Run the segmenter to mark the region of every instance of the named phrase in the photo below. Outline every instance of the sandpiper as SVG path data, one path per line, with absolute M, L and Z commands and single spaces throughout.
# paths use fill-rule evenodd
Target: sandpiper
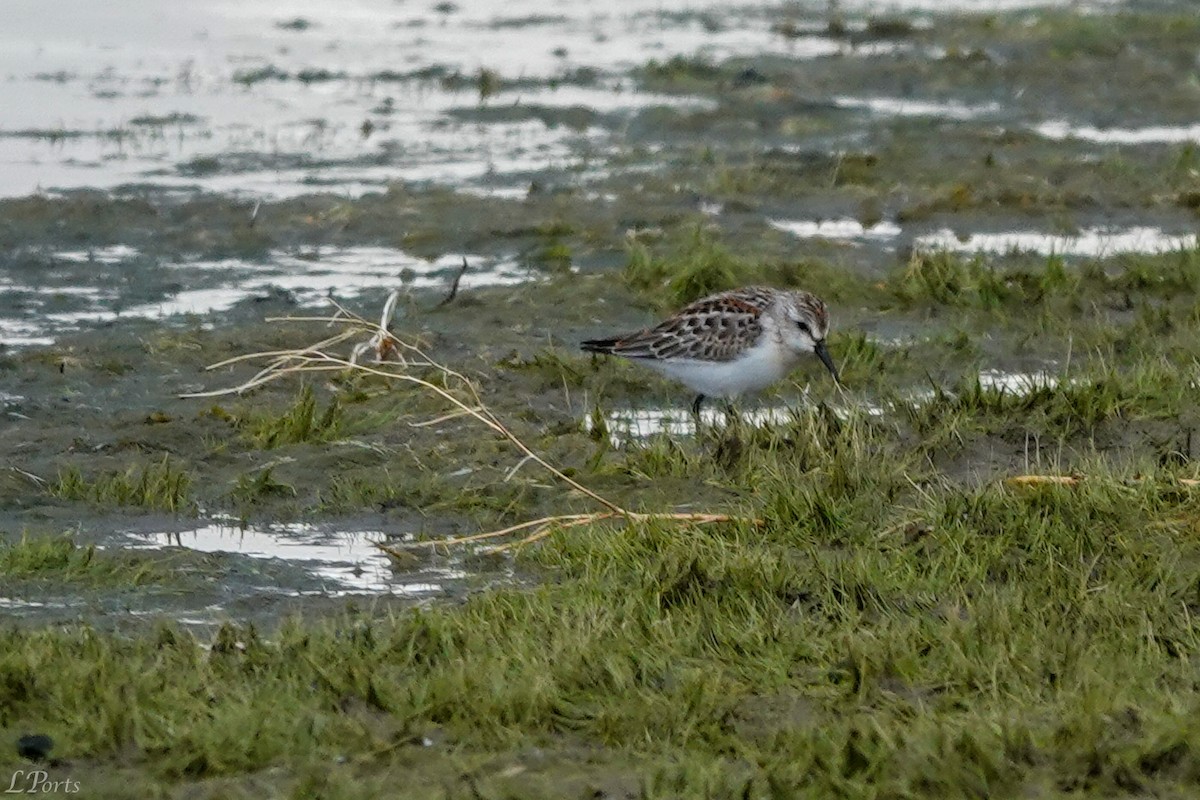
M 718 397 L 731 402 L 746 392 L 757 392 L 785 377 L 805 353 L 815 354 L 838 382 L 838 373 L 825 343 L 829 322 L 824 302 L 805 291 L 752 286 L 715 294 L 692 303 L 657 325 L 635 333 L 581 342 L 584 351 L 622 356 L 643 364 L 677 380 L 698 393 L 691 407 L 697 416 L 706 397 Z

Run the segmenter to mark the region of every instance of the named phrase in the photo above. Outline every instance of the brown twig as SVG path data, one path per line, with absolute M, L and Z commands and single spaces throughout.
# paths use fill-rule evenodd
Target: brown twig
M 454 277 L 447 296 L 437 304 L 434 308 L 440 308 L 446 306 L 454 300 L 459 290 L 460 282 L 463 277 L 469 268 L 467 260 L 464 255 L 462 261 L 462 265 Z

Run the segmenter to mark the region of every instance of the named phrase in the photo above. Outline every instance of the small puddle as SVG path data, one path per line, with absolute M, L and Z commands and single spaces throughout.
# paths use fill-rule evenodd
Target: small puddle
M 1066 121 L 1059 120 L 1046 122 L 1034 127 L 1034 131 L 1043 137 L 1055 140 L 1074 139 L 1096 143 L 1125 145 L 1200 142 L 1200 124 L 1187 126 L 1153 126 L 1134 128 L 1101 128 L 1090 126 L 1074 125 Z
M 887 221 L 881 221 L 867 227 L 857 220 L 848 218 L 825 220 L 786 220 L 770 219 L 769 224 L 774 228 L 804 239 L 817 238 L 835 241 L 865 241 L 888 242 L 899 236 L 903 230 L 897 224 Z
M 57 604 L 50 604 L 43 602 L 0 596 L 0 609 L 17 611 L 25 609 L 43 609 Z
M 52 336 L 39 335 L 45 326 L 32 322 L 22 322 L 14 320 L 8 320 L 0 318 L 0 345 L 7 347 L 27 347 L 52 345 L 55 340 Z
M 654 407 L 637 409 L 628 408 L 612 410 L 605 415 L 604 424 L 611 444 L 616 447 L 641 442 L 662 434 L 674 437 L 693 437 L 696 433 L 696 419 L 685 406 L 677 408 Z M 978 377 L 981 388 L 1020 396 L 1044 388 L 1057 386 L 1059 377 L 1043 371 L 1031 372 L 1010 372 L 999 370 L 981 370 Z M 804 413 L 806 401 L 802 396 L 794 406 L 780 405 L 743 409 L 738 413 L 741 422 L 757 428 L 786 424 Z M 833 413 L 847 419 L 853 412 L 877 418 L 891 412 L 887 406 L 866 402 L 851 406 L 831 406 Z M 701 424 L 710 427 L 723 427 L 727 422 L 725 412 L 717 407 L 706 407 L 701 410 Z M 910 401 L 921 404 L 933 398 L 933 390 L 916 390 L 907 397 Z M 591 434 L 597 426 L 589 413 L 583 417 L 583 429 Z
M 554 166 L 579 169 L 623 148 L 627 119 L 648 107 L 712 108 L 713 100 L 640 91 L 628 77 L 629 70 L 678 57 L 718 62 L 734 57 L 865 57 L 912 48 L 908 42 L 874 42 L 857 47 L 824 34 L 824 19 L 812 13 L 785 37 L 773 27 L 778 16 L 747 0 L 705 10 L 672 0 L 617 0 L 602 7 L 584 3 L 557 4 L 548 15 L 546 3 L 402 3 L 374 0 L 293 5 L 197 0 L 186 3 L 117 2 L 64 14 L 12 14 L 0 34 L 0 105 L 7 111 L 0 132 L 0 196 L 23 195 L 52 188 L 114 188 L 133 184 L 276 197 L 297 196 L 328 185 L 349 196 L 381 189 L 398 179 L 464 186 L 502 176 L 517 178 Z M 547 121 L 497 118 L 482 122 L 458 119 L 457 112 L 523 104 L 558 110 L 581 109 L 609 117 L 581 130 L 546 114 Z M 305 14 L 298 27 L 286 23 L 296 13 Z
M 154 532 L 133 537 L 137 543 L 129 546 L 148 549 L 182 547 L 204 553 L 229 553 L 256 559 L 278 559 L 300 566 L 323 585 L 319 588 L 295 590 L 297 594 L 343 595 L 348 594 L 382 594 L 412 597 L 436 596 L 465 586 L 471 576 L 455 564 L 425 565 L 413 571 L 399 572 L 393 569 L 391 558 L 374 546 L 374 542 L 387 541 L 384 531 L 360 530 L 349 531 L 306 523 L 292 523 L 242 527 L 231 521 L 221 520 L 191 530 Z
M 1025 253 L 1079 257 L 1104 257 L 1129 253 L 1156 254 L 1197 248 L 1198 240 L 1195 234 L 1172 235 L 1154 227 L 1134 227 L 1125 229 L 1090 228 L 1073 235 L 1050 234 L 1036 231 L 1013 231 L 997 233 L 974 233 L 962 236 L 947 228 L 917 237 L 913 242 L 914 249 L 929 251 L 942 250 L 985 253 L 1001 255 Z
M 979 382 L 984 389 L 1000 391 L 1011 394 L 1020 395 L 1028 394 L 1039 389 L 1056 387 L 1060 382 L 1059 377 L 1044 371 L 1014 373 L 997 370 L 981 370 L 979 374 Z
M 675 436 L 693 436 L 696 432 L 696 419 L 687 408 L 661 408 L 619 409 L 606 414 L 604 422 L 612 444 L 619 447 L 629 442 L 645 440 L 660 434 Z M 740 410 L 740 420 L 755 427 L 785 423 L 793 418 L 794 411 L 785 405 Z M 702 424 L 706 426 L 722 426 L 726 424 L 726 416 L 723 410 L 718 408 L 703 408 L 700 415 Z M 589 415 L 584 417 L 584 429 L 590 433 L 596 428 L 593 419 Z
M 0 616 L 44 621 L 87 620 L 106 626 L 121 626 L 136 620 L 169 619 L 184 625 L 211 628 L 233 619 L 271 623 L 292 615 L 336 611 L 349 599 L 377 600 L 402 607 L 460 600 L 488 587 L 520 585 L 525 579 L 510 559 L 473 559 L 470 549 L 413 548 L 410 557 L 394 559 L 374 545 L 384 541 L 400 549 L 414 538 L 405 528 L 378 515 L 318 523 L 269 523 L 244 525 L 234 518 L 217 516 L 188 523 L 153 515 L 142 518 L 123 516 L 83 520 L 73 536 L 78 543 L 115 556 L 141 554 L 128 564 L 146 563 L 151 580 L 132 583 L 92 585 L 89 581 L 21 581 L 21 593 L 0 592 Z
M 447 288 L 466 258 L 469 268 L 459 281 L 462 289 L 502 285 L 514 285 L 538 279 L 538 273 L 520 264 L 515 258 L 489 258 L 474 254 L 449 254 L 430 261 L 387 247 L 364 246 L 316 251 L 310 254 L 274 252 L 261 262 L 233 258 L 210 261 L 155 262 L 128 248 L 112 248 L 102 251 L 54 251 L 38 285 L 16 283 L 0 278 L 6 302 L 0 306 L 0 342 L 11 347 L 53 344 L 55 336 L 78 330 L 85 325 L 130 318 L 158 319 L 187 314 L 201 315 L 227 311 L 242 301 L 283 289 L 301 306 L 319 306 L 331 293 L 346 299 L 363 291 L 396 288 L 417 290 Z M 110 288 L 115 282 L 130 285 L 129 274 L 144 274 L 145 279 L 132 282 L 143 297 L 161 292 L 160 299 L 146 300 L 119 296 Z M 179 290 L 180 284 L 198 287 Z
M 113 264 L 130 259 L 138 255 L 138 251 L 134 248 L 126 245 L 112 245 L 83 250 L 65 250 L 57 251 L 52 255 L 53 261 L 77 264 L 89 263 L 96 264 Z M 64 287 L 60 287 L 57 291 L 62 291 Z
M 998 103 L 970 104 L 954 101 L 941 102 L 889 97 L 876 97 L 866 98 L 842 96 L 833 98 L 834 105 L 839 108 L 865 110 L 871 113 L 883 116 L 919 116 L 936 117 L 955 120 L 969 120 L 997 112 L 1002 108 Z

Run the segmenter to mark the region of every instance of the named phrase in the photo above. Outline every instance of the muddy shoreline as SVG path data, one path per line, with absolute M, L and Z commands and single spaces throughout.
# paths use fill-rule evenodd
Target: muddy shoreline
M 854 397 L 837 399 L 809 371 L 751 408 L 748 419 L 787 420 L 789 408 L 829 402 L 885 409 L 893 397 L 919 398 L 979 375 L 1013 392 L 1037 391 L 1036 377 L 1104 358 L 1044 319 L 1008 318 L 1004 309 L 950 300 L 962 286 L 913 283 L 906 275 L 944 251 L 960 251 L 959 271 L 999 270 L 1010 285 L 1061 255 L 1069 274 L 1105 274 L 1084 340 L 1107 341 L 1103 325 L 1137 325 L 1141 312 L 1120 277 L 1155 270 L 1195 247 L 1196 156 L 1188 136 L 1192 83 L 1162 80 L 1164 70 L 1191 70 L 1200 27 L 1168 6 L 1135 4 L 1092 16 L 1054 9 L 994 14 L 845 14 L 757 8 L 740 19 L 687 12 L 602 20 L 637 38 L 701 33 L 698 48 L 569 70 L 570 53 L 542 73 L 439 64 L 390 73 L 320 68 L 304 45 L 351 34 L 310 19 L 290 18 L 274 28 L 293 67 L 260 65 L 205 77 L 207 91 L 240 104 L 259 91 L 309 104 L 317 90 L 370 105 L 359 146 L 382 147 L 371 168 L 387 172 L 411 159 L 386 121 L 412 112 L 377 91 L 413 91 L 441 121 L 420 123 L 428 136 L 442 128 L 522 151 L 526 138 L 505 140 L 507 125 L 563 137 L 567 162 L 542 150 L 537 171 L 491 171 L 483 184 L 432 176 L 414 181 L 397 168 L 378 187 L 251 196 L 222 190 L 219 181 L 289 168 L 227 143 L 213 156 L 175 152 L 183 185 L 158 174 L 121 189 L 71 188 L 0 199 L 2 442 L 7 459 L 0 492 L 7 536 L 62 534 L 120 548 L 112 512 L 127 514 L 132 530 L 167 532 L 225 518 L 253 527 L 313 520 L 349 532 L 366 513 L 381 537 L 458 535 L 549 507 L 550 493 L 496 482 L 511 466 L 502 446 L 464 424 L 431 431 L 412 426 L 440 411 L 425 398 L 327 380 L 270 387 L 249 397 L 183 401 L 179 395 L 237 383 L 239 372 L 203 370 L 223 358 L 312 341 L 314 324 L 265 324 L 266 317 L 315 314 L 329 292 L 369 317 L 395 287 L 404 291 L 399 328 L 424 343 L 435 357 L 481 378 L 491 402 L 552 453 L 595 465 L 605 435 L 619 446 L 690 426 L 671 415 L 680 392 L 629 367 L 581 357 L 574 343 L 600 331 L 637 328 L 704 289 L 755 280 L 815 289 L 833 302 L 839 345 L 865 365 Z M 134 117 L 118 140 L 130 159 L 173 129 L 184 143 L 215 120 L 183 109 L 197 89 L 180 77 L 135 101 L 163 110 Z M 949 459 L 954 479 L 976 481 L 1012 466 L 1014 432 Z M 40 71 L 28 80 L 120 107 L 127 101 L 81 71 Z M 574 16 L 461 22 L 480 36 L 572 30 Z M 7 130 L 6 142 L 47 140 L 66 164 L 94 131 Z M 330 180 L 364 156 L 337 154 L 311 138 L 303 168 Z M 278 432 L 300 413 L 331 415 L 329 429 L 293 443 Z M 436 308 L 464 259 L 469 265 L 456 303 Z M 146 521 L 138 506 L 175 515 L 170 524 Z M 1098 91 L 1087 78 L 1100 68 L 1116 76 Z M 1151 285 L 1146 308 L 1172 301 Z M 1115 437 L 1110 446 L 1136 448 L 1133 435 Z M 686 504 L 687 482 L 666 492 Z M 446 10 L 436 23 L 443 31 L 458 10 Z M 214 48 L 245 46 L 217 37 Z
M 1197 553 L 1200 149 L 1200 21 L 1181 3 L 932 5 L 796 4 L 715 9 L 631 2 L 616 14 L 519 3 L 499 14 L 468 4 L 349 3 L 343 12 L 208 3 L 167 11 L 129 0 L 75 46 L 27 20 L 0 36 L 0 100 L 14 109 L 0 131 L 0 341 L 0 733 L 45 729 L 60 742 L 58 773 L 82 776 L 95 796 L 373 796 L 452 797 L 691 797 L 1169 794 L 1197 776 L 1192 676 Z M 715 408 L 695 424 L 686 391 L 631 364 L 579 352 L 580 340 L 641 327 L 705 293 L 752 283 L 808 288 L 827 300 L 842 389 L 813 361 L 729 418 Z M 729 514 L 722 525 L 581 525 L 513 553 L 439 547 L 394 559 L 375 547 L 445 539 L 599 507 L 428 390 L 351 369 L 295 375 L 244 394 L 186 398 L 248 381 L 261 362 L 208 366 L 251 353 L 301 350 L 331 335 L 329 298 L 370 320 L 400 290 L 394 333 L 475 384 L 483 402 L 531 449 L 599 495 L 631 511 Z M 143 30 L 147 56 L 116 33 Z M 409 374 L 437 383 L 446 374 L 417 364 Z

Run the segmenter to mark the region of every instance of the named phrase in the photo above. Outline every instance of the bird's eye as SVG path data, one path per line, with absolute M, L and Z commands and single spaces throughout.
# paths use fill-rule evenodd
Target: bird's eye
M 807 335 L 811 337 L 812 333 L 810 328 L 808 324 L 802 321 L 798 321 L 796 324 L 800 331 Z

